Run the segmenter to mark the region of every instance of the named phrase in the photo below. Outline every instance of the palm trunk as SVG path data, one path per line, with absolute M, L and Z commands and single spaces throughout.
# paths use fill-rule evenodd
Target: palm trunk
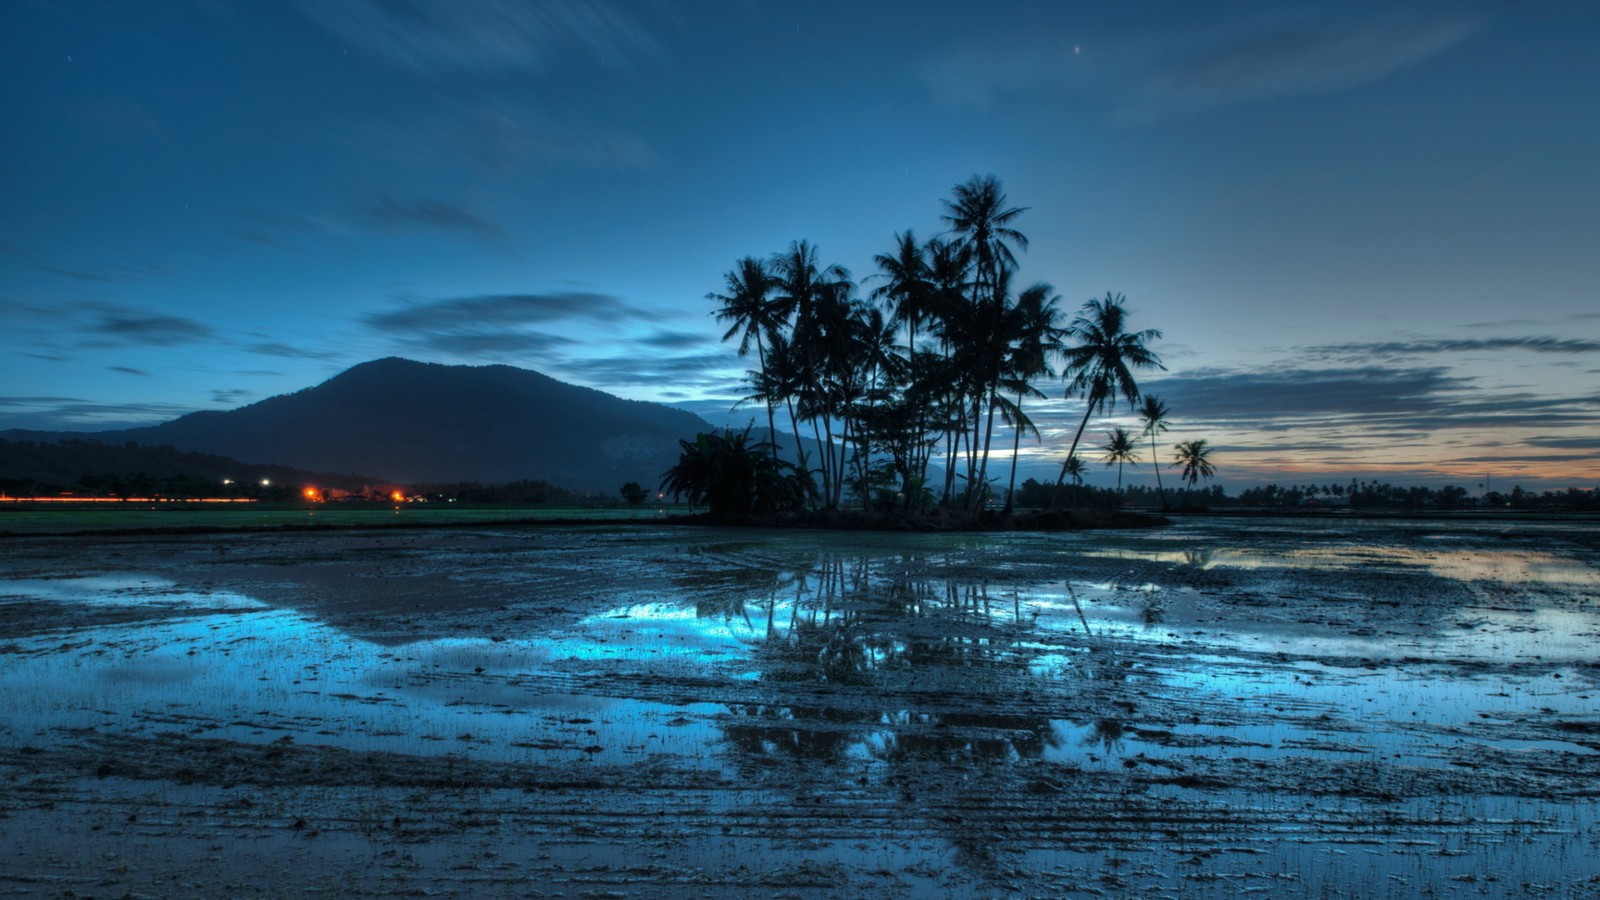
M 1160 464 L 1157 449 L 1155 432 L 1151 431 L 1152 449 L 1152 458 L 1158 485 L 1158 496 L 1160 500 L 1162 511 L 1168 510 L 1168 504 L 1165 497 L 1160 475 Z
M 1016 420 L 1013 454 L 1008 485 L 1007 496 L 1004 513 L 1008 515 L 1014 511 L 1015 478 L 1020 448 L 1020 440 L 1023 428 L 1023 419 L 1022 410 L 1023 394 L 1019 392 L 1015 414 Z
M 987 465 L 990 453 L 995 413 L 995 390 L 991 388 L 989 397 L 988 410 L 983 447 L 978 472 L 978 485 L 973 496 L 971 512 L 975 513 L 981 510 L 983 503 L 980 497 L 986 492 L 987 478 Z
M 1087 404 L 1083 418 L 1080 423 L 1057 481 L 1049 503 L 1046 509 L 1053 509 L 1059 496 L 1060 491 L 1066 475 L 1068 462 L 1072 459 L 1094 408 L 1094 404 L 1091 399 Z
M 774 462 L 779 460 L 779 449 L 775 428 L 775 415 L 771 397 L 764 397 L 769 423 L 769 442 L 771 446 L 771 455 Z M 764 378 L 766 375 L 767 365 L 765 360 L 764 347 L 759 330 L 756 335 L 758 347 L 758 355 Z

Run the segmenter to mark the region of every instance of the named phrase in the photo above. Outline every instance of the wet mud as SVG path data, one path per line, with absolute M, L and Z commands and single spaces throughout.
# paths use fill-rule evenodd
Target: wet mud
M 795 896 L 1600 897 L 1600 528 L 1582 523 L 1189 520 L 1159 531 L 1056 534 L 894 534 L 600 525 L 402 531 L 6 538 L 0 553 L 0 893 L 28 896 Z

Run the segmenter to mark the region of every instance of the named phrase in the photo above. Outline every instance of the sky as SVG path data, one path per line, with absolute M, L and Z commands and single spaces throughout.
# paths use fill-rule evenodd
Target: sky
M 768 256 L 803 238 L 865 281 L 898 230 L 934 237 L 953 186 L 982 173 L 999 178 L 1029 240 L 1017 283 L 1049 282 L 1068 312 L 1108 291 L 1125 295 L 1132 329 L 1158 328 L 1164 369 L 1140 380 L 1173 410 L 1164 444 L 1206 438 L 1224 485 L 1362 480 L 1544 489 L 1600 486 L 1600 5 L 1584 2 L 1071 2 L 764 3 L 753 0 L 374 0 L 9 2 L 0 18 L 0 429 L 97 430 L 157 423 L 197 409 L 228 409 L 314 385 L 359 362 L 393 355 L 447 364 L 511 364 L 629 398 L 673 403 L 729 425 L 765 415 L 737 402 L 748 361 L 722 342 L 707 297 L 742 255 Z M 1043 435 L 1024 444 L 1030 475 L 1057 468 L 1082 408 L 1052 382 L 1032 413 Z M 1092 422 L 1086 442 L 1133 420 L 1124 411 Z M 1126 478 L 1151 481 L 1148 461 Z

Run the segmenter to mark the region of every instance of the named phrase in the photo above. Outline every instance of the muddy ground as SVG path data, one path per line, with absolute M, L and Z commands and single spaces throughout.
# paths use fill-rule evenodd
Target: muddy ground
M 1154 532 L 955 536 L 617 526 L 295 534 L 4 538 L 0 550 L 0 894 L 44 896 L 797 896 L 1598 897 L 1600 884 L 1600 526 L 1576 523 L 1189 520 Z

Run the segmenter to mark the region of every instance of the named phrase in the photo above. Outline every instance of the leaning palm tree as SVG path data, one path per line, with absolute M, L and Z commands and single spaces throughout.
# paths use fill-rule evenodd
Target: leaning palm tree
M 1208 458 L 1211 449 L 1203 438 L 1175 444 L 1176 457 L 1172 467 L 1182 467 L 1182 476 L 1186 484 L 1182 505 L 1186 507 L 1189 491 L 1201 478 L 1209 479 L 1215 475 L 1215 468 Z
M 782 323 L 777 305 L 771 300 L 776 284 L 764 261 L 751 257 L 744 257 L 725 276 L 726 294 L 708 293 L 707 299 L 719 305 L 712 312 L 719 322 L 732 322 L 721 340 L 727 341 L 740 334 L 738 354 L 745 357 L 754 341 L 763 377 L 767 371 L 766 337 L 776 332 Z M 765 404 L 769 423 L 770 449 L 775 460 L 779 449 L 777 445 L 773 404 L 769 398 Z
M 1119 426 L 1107 433 L 1107 442 L 1102 448 L 1106 455 L 1104 461 L 1107 466 L 1117 465 L 1118 474 L 1117 491 L 1122 493 L 1122 477 L 1124 464 L 1139 465 L 1136 456 L 1137 448 L 1134 437 L 1124 428 Z
M 1082 395 L 1085 400 L 1085 410 L 1067 455 L 1069 461 L 1075 453 L 1090 416 L 1108 406 L 1114 406 L 1119 395 L 1132 405 L 1138 402 L 1140 394 L 1132 369 L 1163 368 L 1157 355 L 1146 344 L 1162 336 L 1156 328 L 1133 333 L 1126 330 L 1125 297 L 1108 293 L 1105 298 L 1088 300 L 1066 332 L 1076 343 L 1066 349 L 1065 376 L 1069 378 L 1066 396 Z M 1065 461 L 1050 502 L 1053 507 L 1067 473 Z
M 1142 398 L 1142 404 L 1139 412 L 1142 425 L 1142 432 L 1150 437 L 1152 444 L 1152 461 L 1155 469 L 1161 506 L 1163 510 L 1169 508 L 1161 481 L 1160 472 L 1161 468 L 1157 454 L 1156 439 L 1158 435 L 1167 431 L 1169 427 L 1167 420 L 1169 410 L 1166 404 L 1155 395 L 1145 394 Z

